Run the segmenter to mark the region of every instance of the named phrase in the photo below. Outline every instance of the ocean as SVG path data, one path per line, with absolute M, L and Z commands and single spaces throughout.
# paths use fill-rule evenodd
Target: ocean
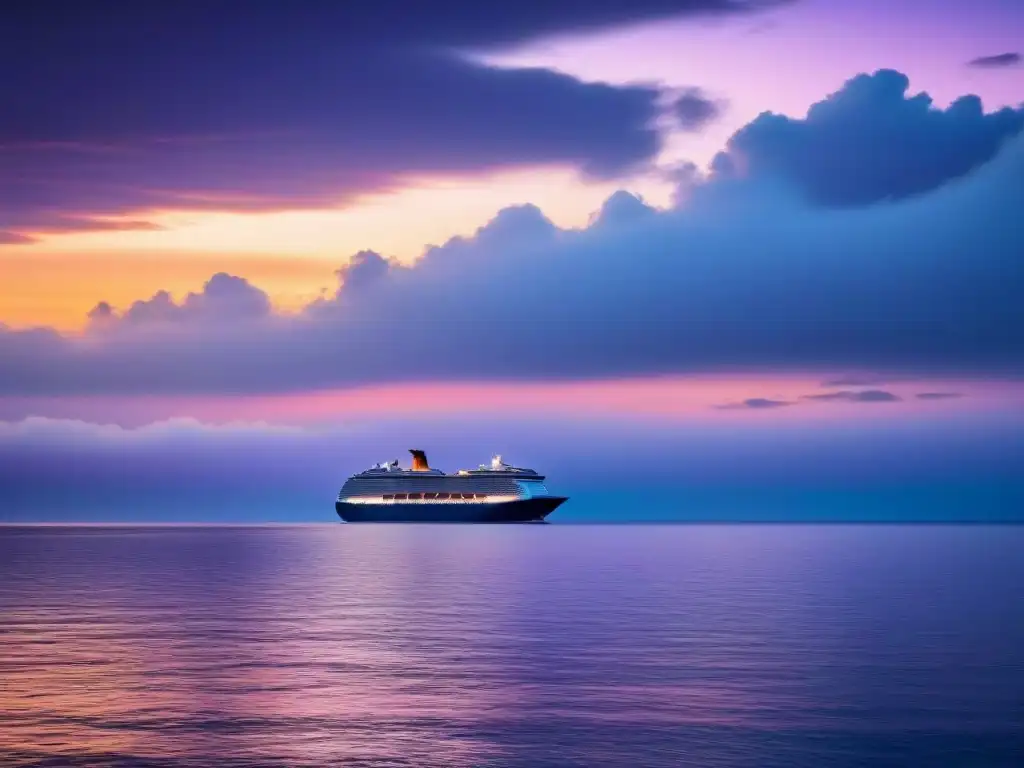
M 324 766 L 405 767 L 686 766 L 772 768 L 873 766 L 1016 767 L 1024 765 L 1024 526 L 736 525 L 343 526 L 339 525 L 224 527 L 37 526 L 0 528 L 0 766 L 262 767 Z

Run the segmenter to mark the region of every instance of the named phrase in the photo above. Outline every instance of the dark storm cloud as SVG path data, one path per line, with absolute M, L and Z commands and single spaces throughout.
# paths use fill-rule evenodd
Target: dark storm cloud
M 179 303 L 162 294 L 121 311 L 100 306 L 84 339 L 48 330 L 0 331 L 0 391 L 11 394 L 229 392 L 291 391 L 402 380 L 559 379 L 731 369 L 869 370 L 884 378 L 970 372 L 1019 374 L 1024 367 L 1023 230 L 1017 223 L 1024 206 L 1024 138 L 1018 138 L 977 171 L 920 197 L 858 209 L 822 210 L 771 179 L 718 177 L 696 187 L 684 208 L 648 211 L 638 199 L 617 194 L 588 229 L 559 230 L 534 205 L 507 209 L 475 234 L 429 249 L 417 264 L 406 268 L 366 251 L 340 272 L 341 287 L 292 316 L 268 311 L 267 296 L 243 280 L 222 274 Z M 885 397 L 862 393 L 840 397 L 862 401 Z
M 968 66 L 978 68 L 1002 68 L 1015 66 L 1021 63 L 1022 57 L 1020 53 L 1014 52 L 1001 53 L 1003 54 L 979 57 L 968 62 Z
M 768 112 L 763 114 L 735 134 L 729 141 L 729 153 L 716 164 L 719 171 L 778 177 L 796 184 L 813 203 L 836 206 L 853 206 L 906 197 L 931 190 L 992 159 L 1004 141 L 1024 129 L 1024 107 L 985 114 L 980 99 L 972 95 L 960 97 L 945 110 L 935 108 L 928 94 L 908 94 L 909 79 L 902 73 L 883 69 L 872 75 L 861 74 L 848 81 L 842 89 L 810 108 L 806 119 L 796 119 Z
M 842 401 L 860 403 L 880 403 L 897 402 L 902 399 L 891 392 L 880 390 L 847 391 L 842 391 L 805 395 L 804 400 L 828 402 Z
M 766 3 L 731 0 L 640 0 L 636 2 L 396 2 L 350 3 L 319 0 L 298 4 L 277 0 L 141 3 L 13 0 L 0 6 L 0 73 L 18 73 L 0 79 L 0 225 L 5 243 L 21 242 L 27 232 L 119 226 L 96 218 L 161 208 L 253 210 L 336 204 L 360 193 L 390 189 L 412 174 L 477 171 L 524 164 L 569 163 L 594 176 L 613 176 L 653 158 L 660 140 L 651 120 L 659 113 L 657 88 L 591 84 L 541 69 L 498 69 L 475 64 L 456 51 L 517 42 L 547 33 L 568 32 L 675 15 L 747 12 Z
M 693 88 L 686 92 L 675 101 L 673 108 L 677 121 L 683 130 L 693 132 L 701 130 L 721 114 L 721 108 L 720 104 L 709 98 L 698 88 Z
M 922 400 L 936 400 L 957 399 L 963 397 L 962 393 L 948 392 L 924 392 L 916 394 L 916 398 Z

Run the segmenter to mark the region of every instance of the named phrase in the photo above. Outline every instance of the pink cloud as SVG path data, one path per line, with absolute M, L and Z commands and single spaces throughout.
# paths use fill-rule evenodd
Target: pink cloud
M 130 427 L 175 418 L 190 418 L 213 424 L 244 422 L 311 426 L 401 418 L 413 420 L 449 415 L 460 418 L 476 416 L 490 418 L 518 412 L 545 419 L 611 422 L 617 420 L 663 423 L 735 423 L 824 422 L 901 418 L 928 418 L 951 412 L 983 412 L 1024 406 L 1024 383 L 1009 381 L 903 380 L 884 386 L 900 399 L 876 409 L 852 397 L 808 399 L 809 395 L 827 394 L 835 389 L 820 385 L 829 376 L 809 373 L 801 375 L 670 376 L 576 382 L 495 382 L 409 383 L 275 395 L 173 396 L 141 396 L 11 397 L 0 399 L 0 420 L 17 420 L 31 415 L 115 423 Z M 795 404 L 800 407 L 761 408 L 728 406 L 762 400 Z M 955 393 L 957 397 L 933 397 L 934 392 Z

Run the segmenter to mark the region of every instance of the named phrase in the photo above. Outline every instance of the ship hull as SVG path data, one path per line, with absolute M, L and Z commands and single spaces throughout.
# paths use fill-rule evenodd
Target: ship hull
M 336 512 L 344 522 L 436 523 L 504 523 L 541 522 L 567 499 L 563 497 L 536 497 L 512 501 L 491 503 L 434 504 L 415 503 L 411 504 L 394 503 L 390 504 L 357 504 L 335 501 Z

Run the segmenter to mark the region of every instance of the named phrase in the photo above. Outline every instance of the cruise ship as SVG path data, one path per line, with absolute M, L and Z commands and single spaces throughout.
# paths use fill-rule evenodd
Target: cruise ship
M 463 523 L 540 522 L 568 499 L 550 494 L 544 484 L 544 477 L 533 470 L 511 466 L 503 462 L 501 456 L 495 456 L 489 465 L 480 465 L 478 469 L 460 470 L 454 475 L 429 467 L 425 451 L 412 449 L 412 466 L 408 469 L 400 468 L 397 460 L 382 463 L 350 477 L 342 487 L 335 504 L 338 515 L 346 522 L 458 522 Z

